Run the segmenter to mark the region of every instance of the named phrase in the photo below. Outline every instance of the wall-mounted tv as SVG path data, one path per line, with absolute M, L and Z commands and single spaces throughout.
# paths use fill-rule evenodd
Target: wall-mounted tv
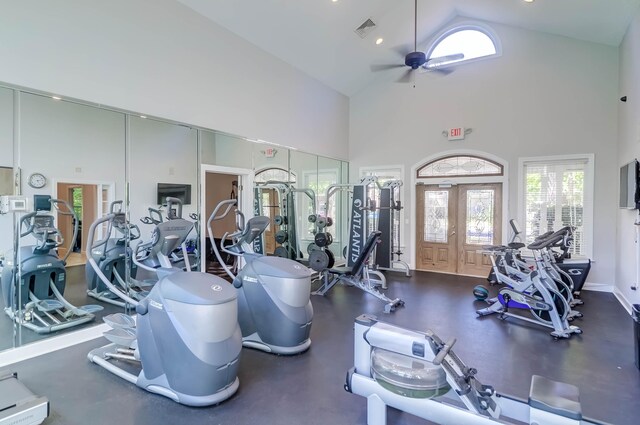
M 638 184 L 640 165 L 637 159 L 634 160 L 620 168 L 620 192 L 619 207 L 629 209 L 640 209 L 640 196 Z
M 159 183 L 157 185 L 157 204 L 160 205 L 166 204 L 166 197 L 172 197 L 180 199 L 184 205 L 191 205 L 191 185 L 187 184 Z

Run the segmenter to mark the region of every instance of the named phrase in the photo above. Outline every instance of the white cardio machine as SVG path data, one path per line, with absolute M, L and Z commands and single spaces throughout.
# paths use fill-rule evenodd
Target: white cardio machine
M 604 424 L 582 417 L 578 387 L 534 375 L 531 383 L 529 400 L 525 401 L 497 393 L 492 386 L 482 384 L 475 378 L 476 370 L 466 366 L 452 350 L 455 339 L 445 343 L 431 331 L 421 332 L 413 331 L 379 321 L 374 316 L 362 315 L 355 319 L 354 367 L 348 371 L 344 390 L 367 398 L 367 425 L 386 425 L 386 407 L 389 406 L 438 424 L 453 424 L 476 425 L 503 423 L 521 423 L 533 425 L 573 425 Z

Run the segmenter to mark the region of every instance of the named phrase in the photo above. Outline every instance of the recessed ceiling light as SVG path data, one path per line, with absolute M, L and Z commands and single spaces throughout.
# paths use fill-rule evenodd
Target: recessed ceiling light
M 535 1 L 533 0 L 523 0 L 527 3 L 532 3 Z
M 147 117 L 148 116 L 142 115 L 140 115 L 140 118 L 146 119 Z
M 61 98 L 57 96 L 52 96 L 52 99 L 57 100 L 61 100 Z
M 382 38 L 377 38 L 375 42 L 377 46 L 378 45 L 379 45 L 383 43 L 384 39 Z
M 332 0 L 333 3 L 334 1 L 334 3 L 338 1 L 339 0 Z

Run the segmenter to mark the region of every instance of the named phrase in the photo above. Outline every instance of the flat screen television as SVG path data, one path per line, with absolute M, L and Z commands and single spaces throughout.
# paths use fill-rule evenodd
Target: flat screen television
M 620 168 L 620 192 L 619 207 L 629 209 L 638 209 L 640 206 L 640 196 L 638 184 L 639 171 L 640 167 L 638 160 L 634 158 L 634 160 Z
M 187 184 L 159 183 L 157 185 L 157 204 L 160 205 L 166 204 L 166 197 L 172 197 L 180 199 L 184 205 L 191 205 L 191 185 Z

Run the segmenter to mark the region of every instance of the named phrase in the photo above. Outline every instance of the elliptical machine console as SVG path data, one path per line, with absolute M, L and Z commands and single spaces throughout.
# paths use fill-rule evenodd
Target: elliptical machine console
M 311 343 L 310 332 L 313 315 L 313 308 L 310 300 L 311 276 L 310 270 L 295 261 L 285 258 L 259 255 L 252 252 L 252 243 L 266 230 L 270 221 L 269 217 L 259 216 L 253 217 L 244 224 L 244 215 L 235 208 L 238 230 L 230 235 L 224 234 L 220 243 L 220 250 L 233 256 L 243 258 L 247 264 L 235 275 L 223 260 L 214 238 L 212 223 L 223 220 L 237 204 L 237 199 L 223 201 L 217 205 L 207 222 L 209 238 L 216 257 L 238 290 L 239 320 L 242 333 L 244 346 L 276 354 L 287 355 L 297 354 L 307 350 Z M 226 244 L 229 237 L 231 244 Z

